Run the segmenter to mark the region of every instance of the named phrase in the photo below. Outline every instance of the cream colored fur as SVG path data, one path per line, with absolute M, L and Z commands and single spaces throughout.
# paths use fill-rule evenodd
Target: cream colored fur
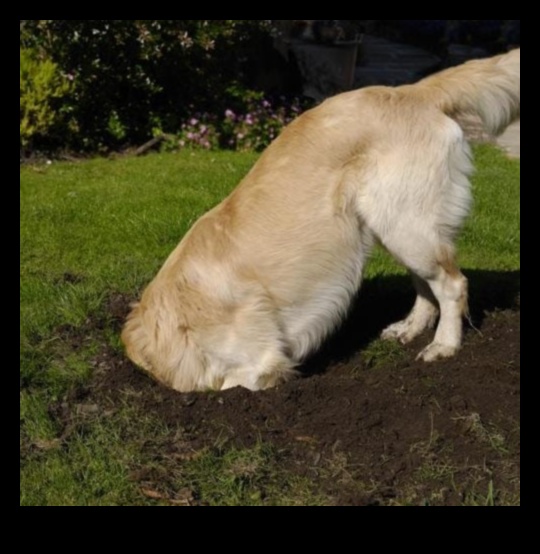
M 165 384 L 181 392 L 239 387 L 257 390 L 271 387 L 294 373 L 294 368 L 330 334 L 344 317 L 361 283 L 363 269 L 375 242 L 380 242 L 413 274 L 419 297 L 409 317 L 384 331 L 383 337 L 408 342 L 439 320 L 434 342 L 419 356 L 427 362 L 454 355 L 461 346 L 462 318 L 467 307 L 467 283 L 455 264 L 454 241 L 471 207 L 470 175 L 472 171 L 470 151 L 461 129 L 452 117 L 464 112 L 478 113 L 492 132 L 503 130 L 520 112 L 520 53 L 518 49 L 506 55 L 469 63 L 428 78 L 415 85 L 396 88 L 376 87 L 346 93 L 330 99 L 295 120 L 268 149 L 234 192 L 195 224 L 170 257 L 130 314 L 122 336 L 130 358 Z

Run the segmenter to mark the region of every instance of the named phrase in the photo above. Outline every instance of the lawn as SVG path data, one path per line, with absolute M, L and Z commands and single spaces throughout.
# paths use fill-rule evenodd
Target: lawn
M 148 445 L 162 445 L 179 436 L 181 430 L 119 397 L 109 411 L 84 402 L 84 390 L 99 372 L 100 354 L 106 348 L 121 354 L 117 321 L 111 313 L 111 298 L 135 298 L 196 219 L 228 194 L 258 158 L 255 154 L 186 151 L 179 154 L 157 154 L 142 158 L 119 158 L 21 167 L 20 176 L 20 505 L 189 505 L 194 494 L 203 505 L 331 505 L 330 495 L 315 488 L 304 476 L 280 469 L 281 452 L 272 445 L 262 443 L 246 450 L 224 444 L 178 458 L 174 473 L 162 478 L 176 490 L 174 499 L 154 488 L 145 488 L 136 476 L 142 471 L 159 474 L 165 464 Z M 520 165 L 487 145 L 475 149 L 478 171 L 474 179 L 476 208 L 460 239 L 459 258 L 462 266 L 472 272 L 518 273 L 520 268 Z M 377 251 L 368 267 L 367 278 L 403 275 L 403 271 L 384 253 Z

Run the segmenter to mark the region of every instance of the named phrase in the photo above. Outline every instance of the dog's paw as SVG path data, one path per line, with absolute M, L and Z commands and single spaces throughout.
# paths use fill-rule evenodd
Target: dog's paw
M 402 338 L 406 334 L 408 327 L 408 322 L 405 320 L 394 324 L 385 329 L 382 333 L 381 337 L 383 340 L 396 341 L 396 340 L 401 342 Z
M 397 341 L 404 345 L 411 343 L 416 338 L 421 334 L 421 330 L 415 330 L 408 320 L 404 320 L 390 326 L 384 330 L 381 336 L 382 340 Z
M 417 358 L 417 360 L 421 360 L 427 362 L 436 362 L 434 361 L 450 358 L 456 355 L 459 351 L 459 347 L 441 344 L 434 342 L 421 352 Z

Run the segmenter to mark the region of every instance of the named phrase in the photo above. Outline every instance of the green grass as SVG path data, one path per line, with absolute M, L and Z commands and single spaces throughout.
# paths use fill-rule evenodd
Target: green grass
M 397 366 L 404 356 L 404 350 L 398 342 L 390 341 L 381 339 L 377 339 L 368 345 L 362 352 L 362 358 L 367 369 L 375 370 L 384 366 Z
M 65 446 L 51 442 L 33 442 L 35 448 L 40 448 L 38 452 L 29 454 L 21 465 L 20 494 L 20 504 L 28 506 L 102 506 L 134 505 L 138 503 L 140 494 L 135 485 L 130 479 L 129 472 L 130 465 L 137 460 L 137 444 L 133 441 L 124 441 L 119 433 L 123 426 L 121 422 L 113 421 L 108 423 L 95 422 L 86 429 L 81 429 L 67 441 Z M 44 414 L 37 414 L 42 420 Z
M 249 450 L 212 449 L 185 463 L 168 481 L 168 490 L 145 495 L 130 476 L 137 468 L 152 465 L 144 446 L 149 434 L 157 441 L 166 439 L 173 430 L 163 428 L 158 420 L 138 418 L 135 427 L 128 407 L 119 408 L 111 415 L 80 413 L 67 426 L 51 413 L 51 405 L 62 406 L 63 399 L 91 378 L 95 355 L 103 341 L 119 350 L 118 336 L 109 324 L 104 301 L 117 292 L 133 296 L 150 280 L 182 236 L 200 215 L 221 200 L 239 181 L 258 157 L 253 154 L 187 152 L 180 154 L 159 154 L 137 159 L 98 160 L 20 168 L 20 432 L 21 466 L 20 501 L 22 505 L 123 505 L 175 503 L 185 490 L 193 492 L 208 505 L 324 505 L 324 497 L 312 493 L 309 482 L 279 471 L 279 454 L 266 444 Z M 476 270 L 519 271 L 519 163 L 507 159 L 490 147 L 477 148 L 479 172 L 474 181 L 476 203 L 475 212 L 460 241 L 460 261 L 465 268 Z M 402 270 L 382 252 L 376 252 L 370 264 L 367 276 L 401 274 Z M 378 345 L 372 346 L 372 366 L 377 367 L 381 357 L 393 359 L 397 354 Z M 90 318 L 104 322 L 99 331 L 85 327 Z
M 88 313 L 98 308 L 107 289 L 131 292 L 148 280 L 196 218 L 226 195 L 246 172 L 256 159 L 254 155 L 210 154 L 197 153 L 192 155 L 155 155 L 147 158 L 110 161 L 101 159 L 75 164 L 61 163 L 46 167 L 24 168 L 21 172 L 21 237 L 21 330 L 23 334 L 48 332 L 58 324 L 80 325 Z
M 471 219 L 465 228 L 459 244 L 460 254 L 460 262 L 463 267 L 478 270 L 494 270 L 514 271 L 520 268 L 520 165 L 518 161 L 505 158 L 495 149 L 488 146 L 476 148 L 476 161 L 478 172 L 473 180 L 475 204 Z
M 181 484 L 187 485 L 189 490 L 195 490 L 210 506 L 281 506 L 324 505 L 326 499 L 321 495 L 313 493 L 311 484 L 307 479 L 289 475 L 281 468 L 279 451 L 270 446 L 261 444 L 253 448 L 239 450 L 235 448 L 223 450 L 218 449 L 208 450 L 194 460 L 185 464 L 177 478 Z
M 497 271 L 511 271 L 520 268 L 520 162 L 505 157 L 496 149 L 488 145 L 475 147 L 475 163 L 478 170 L 472 180 L 474 200 L 472 214 L 460 236 L 458 244 L 459 265 L 465 269 Z M 387 253 L 377 249 L 366 273 L 367 278 L 383 275 L 405 274 L 403 268 L 393 261 Z

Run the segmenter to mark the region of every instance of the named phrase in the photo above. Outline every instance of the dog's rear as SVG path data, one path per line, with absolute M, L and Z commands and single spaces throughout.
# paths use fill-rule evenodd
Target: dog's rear
M 419 355 L 424 361 L 432 361 L 454 355 L 460 349 L 462 338 L 462 318 L 467 312 L 467 281 L 458 269 L 455 259 L 455 239 L 470 209 L 472 201 L 469 179 L 472 169 L 470 150 L 461 129 L 452 117 L 468 112 L 479 115 L 492 133 L 499 133 L 520 113 L 520 50 L 502 56 L 468 63 L 428 78 L 415 85 L 391 90 L 375 89 L 375 96 L 385 96 L 387 128 L 383 138 L 379 137 L 379 146 L 374 171 L 359 198 L 359 214 L 368 222 L 368 226 L 387 250 L 411 272 L 418 294 L 414 308 L 407 318 L 385 330 L 382 337 L 408 343 L 439 321 L 434 341 Z
M 379 241 L 412 272 L 419 295 L 411 315 L 383 332 L 386 338 L 409 342 L 436 322 L 440 309 L 440 320 L 434 342 L 420 355 L 427 361 L 454 355 L 461 345 L 461 318 L 467 306 L 467 285 L 454 260 L 454 240 L 470 208 L 470 153 L 462 132 L 451 117 L 466 112 L 478 113 L 492 132 L 502 130 L 520 111 L 520 53 L 515 51 L 503 56 L 469 63 L 428 78 L 415 85 L 396 88 L 376 87 L 339 95 L 300 117 L 270 146 L 240 186 L 225 201 L 200 220 L 177 247 L 130 316 L 122 335 L 130 359 L 179 392 L 242 386 L 255 390 L 270 387 L 291 375 L 296 364 L 321 343 L 343 317 L 359 287 L 365 262 L 374 243 Z

